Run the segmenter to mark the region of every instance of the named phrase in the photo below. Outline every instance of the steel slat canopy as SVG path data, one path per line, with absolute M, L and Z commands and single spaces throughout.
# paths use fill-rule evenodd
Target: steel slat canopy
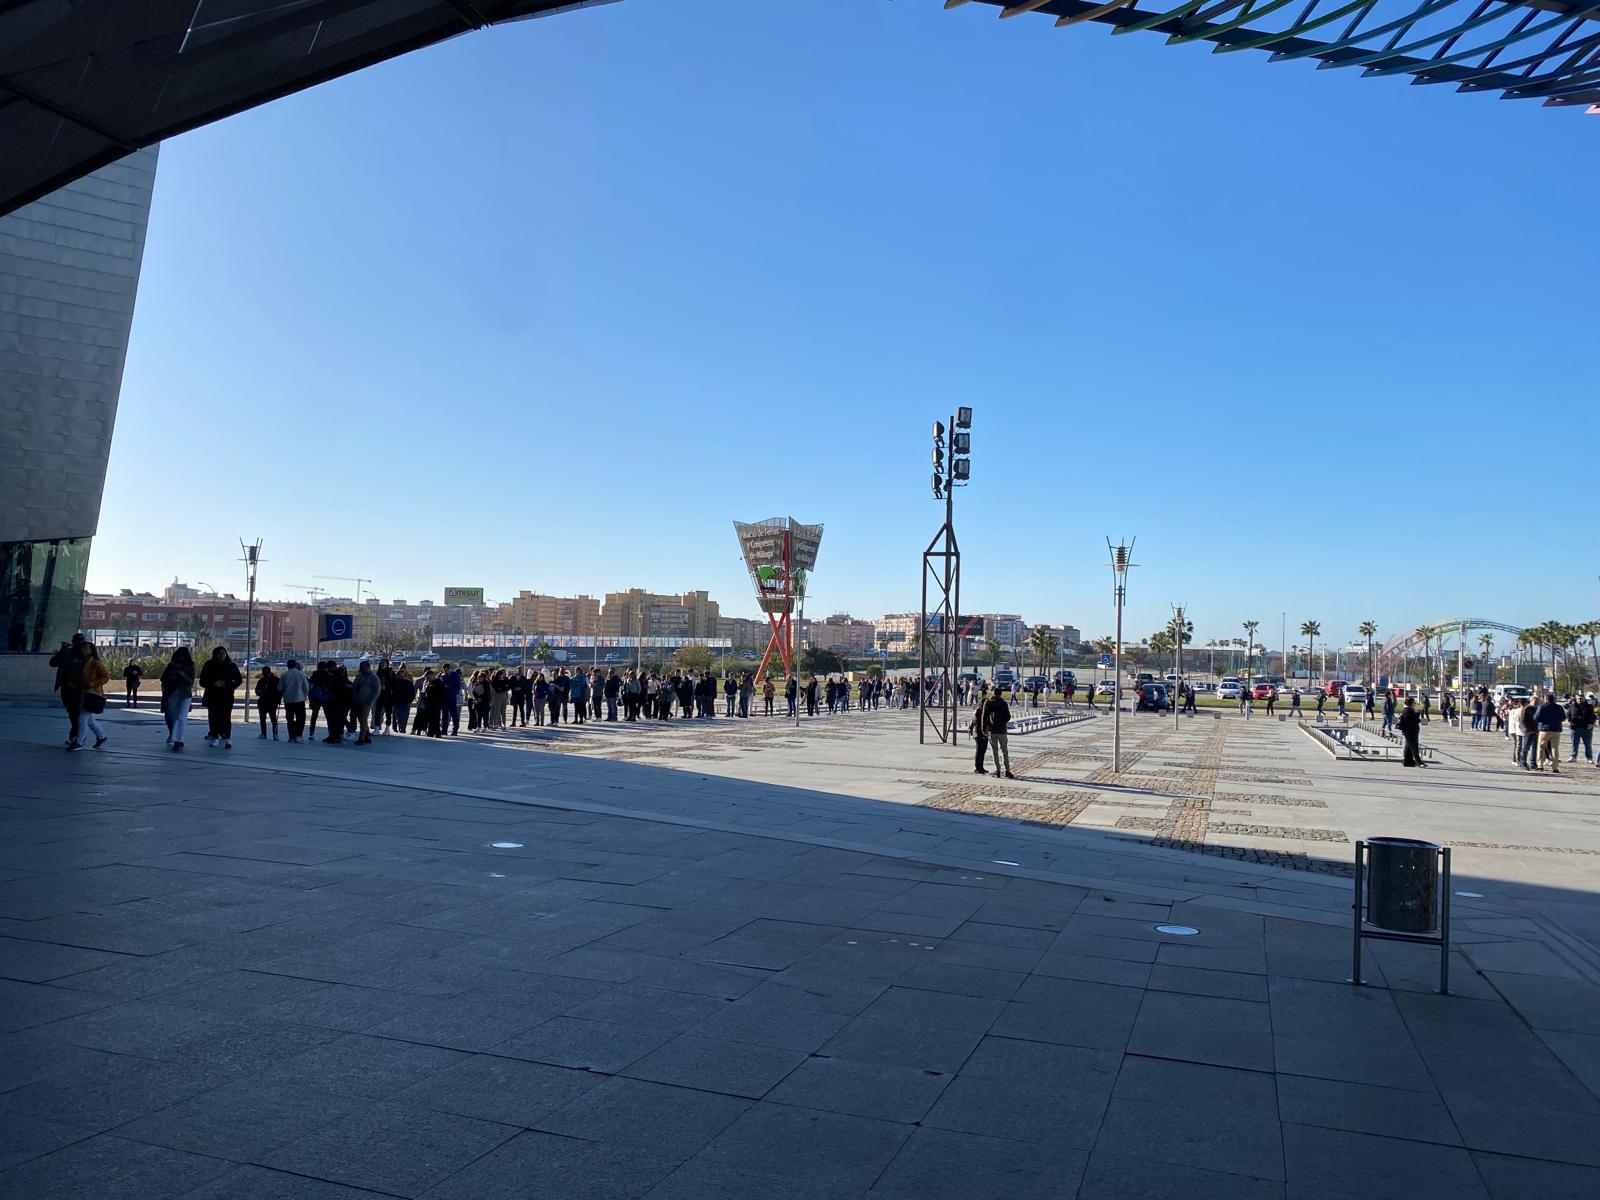
M 565 12 L 616 0 L 0 0 L 0 215 L 143 146 L 375 63 L 490 25 Z M 977 0 L 945 0 L 945 8 L 992 9 L 999 17 L 1071 27 L 1100 24 L 1119 34 L 1152 30 L 1174 44 L 1208 41 L 1216 53 L 1261 49 L 1272 61 L 1313 60 L 1320 69 L 1356 68 L 1362 76 L 1408 75 L 1417 84 L 1452 84 L 1461 92 L 1498 91 L 1504 98 L 1539 99 L 1547 106 L 1581 106 L 1600 114 L 1600 0 L 1210 0 Z

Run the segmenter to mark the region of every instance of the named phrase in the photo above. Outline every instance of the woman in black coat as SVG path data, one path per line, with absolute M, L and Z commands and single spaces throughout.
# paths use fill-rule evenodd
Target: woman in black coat
M 224 748 L 231 749 L 232 717 L 235 691 L 243 682 L 241 674 L 224 647 L 218 646 L 200 670 L 199 680 L 202 690 L 202 701 L 207 711 L 208 721 L 207 743 L 214 747 L 220 744 Z

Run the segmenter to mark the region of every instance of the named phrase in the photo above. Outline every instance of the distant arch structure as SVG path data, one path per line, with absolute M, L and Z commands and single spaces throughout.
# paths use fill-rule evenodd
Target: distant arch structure
M 1519 635 L 1524 631 L 1521 627 L 1481 617 L 1458 617 L 1434 621 L 1389 638 L 1378 653 L 1380 663 L 1393 665 L 1421 649 L 1425 654 L 1434 640 L 1480 631 L 1491 631 Z
M 618 0 L 0 0 L 0 216 L 138 149 L 213 121 L 377 63 L 487 26 L 552 15 Z M 1363 76 L 1410 78 L 1410 82 L 1600 111 L 1600 0 L 1016 0 L 980 0 L 1000 16 L 1068 27 L 1089 23 L 1110 27 L 1113 34 L 1164 33 L 1169 44 L 1210 43 L 1213 53 L 1263 52 L 1273 61 L 1310 61 L 1320 69 L 1349 69 Z M 945 8 L 961 8 L 971 0 L 945 0 Z

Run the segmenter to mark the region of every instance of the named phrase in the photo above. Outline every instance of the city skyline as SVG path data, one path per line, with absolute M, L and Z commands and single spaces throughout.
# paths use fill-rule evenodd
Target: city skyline
M 1153 630 L 1179 601 L 1218 636 L 1281 611 L 1343 631 L 1370 617 L 1390 631 L 1465 612 L 1520 624 L 1585 617 L 1600 601 L 1593 570 L 1519 515 L 1591 473 L 1582 438 L 1502 438 L 1508 414 L 1584 411 L 1600 369 L 1583 283 L 1600 267 L 1600 248 L 1571 237 L 1600 178 L 1581 141 L 1593 123 L 1518 106 L 1166 48 L 1159 39 L 1015 36 L 1020 23 L 834 1 L 795 24 L 759 7 L 718 1 L 680 13 L 634 4 L 463 37 L 170 141 L 163 156 L 90 587 L 158 587 L 175 572 L 237 591 L 237 538 L 265 538 L 264 587 L 331 573 L 371 575 L 383 595 L 415 597 L 450 583 L 571 595 L 619 586 L 710 589 L 734 614 L 756 611 L 731 524 L 781 513 L 828 527 L 808 608 L 886 613 L 916 607 L 917 558 L 940 519 L 927 487 L 928 426 L 960 403 L 974 406 L 973 485 L 958 496 L 965 608 L 1073 622 L 1095 637 L 1112 627 L 1104 535 L 1139 537 L 1127 622 Z M 152 496 L 182 495 L 182 557 L 153 533 Z M 1539 280 L 1541 305 L 1507 307 L 1483 281 Z M 1427 287 L 1385 283 L 1391 263 L 1425 269 Z M 1516 238 L 1482 239 L 1485 212 L 1517 226 Z M 527 115 L 490 131 L 473 118 L 484 110 Z M 1425 223 L 1369 201 L 1398 195 Z

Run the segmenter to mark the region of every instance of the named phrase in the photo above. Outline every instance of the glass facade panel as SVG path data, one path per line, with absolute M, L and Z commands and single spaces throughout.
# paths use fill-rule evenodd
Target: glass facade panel
M 4 640 L 0 644 L 0 652 L 13 653 L 52 652 L 78 631 L 91 538 L 0 543 L 0 616 L 4 621 Z

